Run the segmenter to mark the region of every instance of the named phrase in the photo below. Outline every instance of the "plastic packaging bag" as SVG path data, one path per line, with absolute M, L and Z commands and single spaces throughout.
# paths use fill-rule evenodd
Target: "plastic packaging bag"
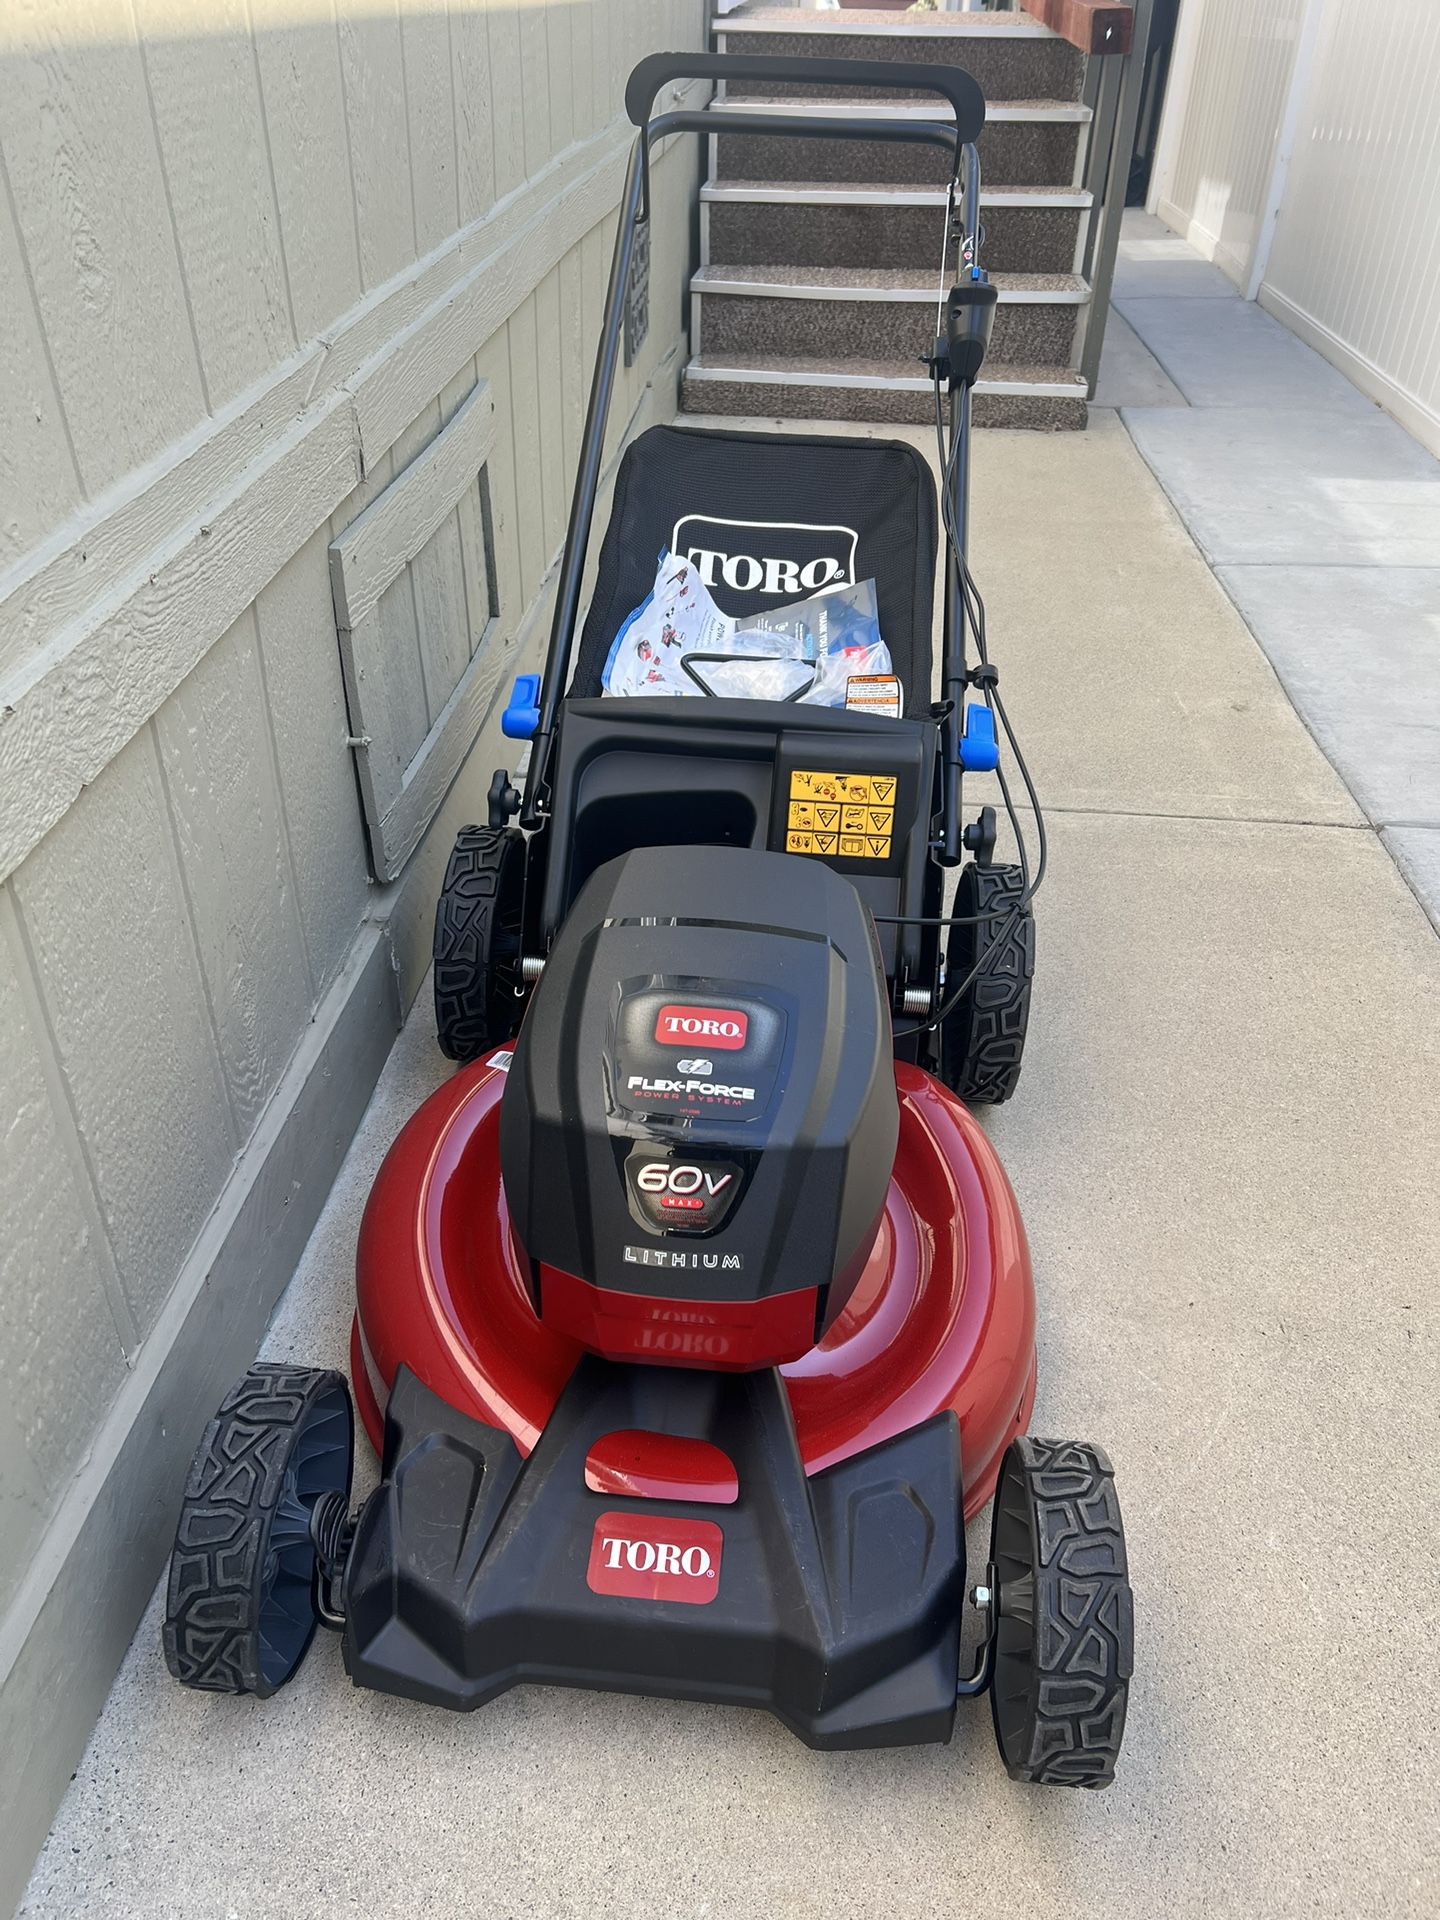
M 602 672 L 602 692 L 609 697 L 643 696 L 757 698 L 841 707 L 856 703 L 851 680 L 884 681 L 893 677 L 891 658 L 880 634 L 874 580 L 833 588 L 800 602 L 737 619 L 720 612 L 691 562 L 663 554 L 650 597 L 622 624 Z M 893 709 L 899 713 L 899 686 L 895 680 Z
M 699 695 L 703 692 L 680 668 L 686 651 L 725 651 L 734 626 L 719 612 L 693 566 L 666 553 L 662 555 L 650 597 L 625 620 L 611 647 L 602 674 L 602 693 L 616 697 Z

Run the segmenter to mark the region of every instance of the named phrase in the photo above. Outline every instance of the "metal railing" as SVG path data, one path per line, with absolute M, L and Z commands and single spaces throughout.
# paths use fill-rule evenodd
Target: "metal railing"
M 1146 63 L 1155 0 L 941 0 L 942 11 L 1014 10 L 1018 6 L 1086 56 L 1081 99 L 1091 112 L 1079 182 L 1091 198 L 1083 229 L 1079 269 L 1090 288 L 1079 357 L 1081 374 L 1093 399 L 1102 354 L 1121 227 L 1144 92 Z
M 1145 78 L 1145 64 L 1154 0 L 1134 0 L 1130 45 L 1121 53 L 1087 52 L 1081 100 L 1092 109 L 1081 182 L 1091 197 L 1084 235 L 1081 271 L 1090 288 L 1080 355 L 1080 372 L 1093 399 L 1102 352 Z

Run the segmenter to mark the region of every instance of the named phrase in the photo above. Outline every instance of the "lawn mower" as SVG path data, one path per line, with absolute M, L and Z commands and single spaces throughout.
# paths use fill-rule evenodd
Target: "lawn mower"
M 735 79 L 838 91 L 895 87 L 894 66 L 856 61 L 662 53 L 639 63 L 625 93 L 637 136 L 624 191 L 545 670 L 515 683 L 502 731 L 530 743 L 522 788 L 497 771 L 485 824 L 460 831 L 436 909 L 434 989 L 440 1047 L 461 1066 L 401 1131 L 376 1180 L 360 1230 L 350 1380 L 382 1479 L 352 1514 L 352 1393 L 339 1372 L 260 1363 L 234 1389 L 203 1436 L 183 1495 L 162 1637 L 170 1671 L 189 1686 L 269 1696 L 295 1672 L 318 1622 L 338 1630 L 354 1683 L 464 1710 L 528 1682 L 767 1707 L 817 1749 L 948 1740 L 961 1698 L 989 1691 L 1002 1760 L 1015 1780 L 1100 1787 L 1114 1775 L 1131 1671 L 1131 1593 L 1112 1466 L 1096 1446 L 1028 1437 L 1036 1368 L 1034 1295 L 1025 1233 L 1003 1168 L 969 1108 L 1009 1098 L 1020 1070 L 1034 967 L 1033 897 L 1044 869 L 1043 816 L 1004 708 L 965 551 L 972 391 L 997 296 L 979 263 L 979 86 L 955 67 L 906 66 L 904 85 L 949 103 L 945 120 L 652 108 L 671 81 Z M 937 487 L 927 459 L 904 440 L 655 426 L 625 450 L 584 624 L 580 605 L 631 264 L 647 216 L 650 143 L 677 133 L 884 139 L 939 146 L 951 163 L 933 353 L 944 562 L 943 657 L 931 671 Z M 604 697 L 604 662 L 665 552 L 691 557 L 729 616 L 764 610 L 777 592 L 872 580 L 904 713 L 759 698 Z M 1019 860 L 998 862 L 995 810 L 963 819 L 964 775 L 994 773 Z M 967 1596 L 964 1521 L 994 1498 L 990 1559 Z M 1028 798 L 1034 861 L 1000 753 L 1002 738 Z

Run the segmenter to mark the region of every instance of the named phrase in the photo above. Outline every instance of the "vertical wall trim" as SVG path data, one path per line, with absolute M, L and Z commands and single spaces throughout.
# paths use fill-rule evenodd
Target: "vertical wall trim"
M 39 982 L 40 975 L 20 903 L 9 884 L 0 884 L 0 936 L 10 948 L 23 1005 L 36 1037 L 41 1068 L 57 1130 L 73 1170 L 100 1267 L 103 1289 L 119 1344 L 127 1365 L 133 1369 L 141 1345 L 139 1331 L 122 1283 L 114 1247 L 101 1203 L 95 1172 L 74 1105 L 70 1082 L 61 1064 L 53 1027 Z
M 1180 8 L 1177 28 L 1150 185 L 1146 203 L 1147 211 L 1155 215 L 1161 201 L 1168 200 L 1175 159 L 1188 115 L 1196 65 L 1197 49 L 1208 0 L 1185 0 Z
M 1272 243 L 1285 191 L 1290 164 L 1309 91 L 1313 61 L 1325 0 L 1307 0 L 1289 83 L 1288 93 L 1277 142 L 1271 177 L 1243 295 L 1248 301 L 1256 300 L 1267 271 Z

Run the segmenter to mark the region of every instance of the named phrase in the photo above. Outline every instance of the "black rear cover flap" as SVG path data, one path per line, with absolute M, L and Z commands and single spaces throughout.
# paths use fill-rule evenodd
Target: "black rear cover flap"
M 622 459 L 592 602 L 584 628 L 570 694 L 594 698 L 611 644 L 624 621 L 650 594 L 660 554 L 668 549 L 694 560 L 721 611 L 740 617 L 775 609 L 829 585 L 872 578 L 876 581 L 881 631 L 907 692 L 909 710 L 929 698 L 931 625 L 936 546 L 934 486 L 928 463 L 907 443 L 832 436 L 763 435 L 661 426 L 639 435 Z

